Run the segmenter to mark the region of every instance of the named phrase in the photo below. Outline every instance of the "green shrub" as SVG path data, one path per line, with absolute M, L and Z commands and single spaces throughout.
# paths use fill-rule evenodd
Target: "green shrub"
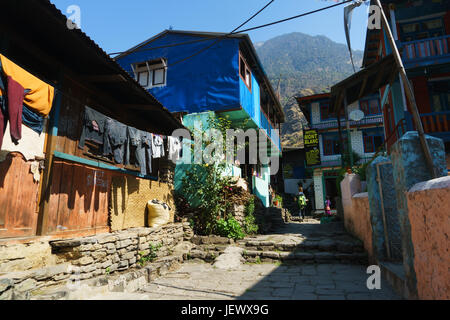
M 235 239 L 243 239 L 245 236 L 241 226 L 237 220 L 233 217 L 230 217 L 225 220 L 226 219 L 221 219 L 217 220 L 216 227 L 216 233 L 221 236 L 230 238 Z
M 258 231 L 258 226 L 256 222 L 256 219 L 252 213 L 251 215 L 247 215 L 244 219 L 244 230 L 246 234 L 256 234 Z

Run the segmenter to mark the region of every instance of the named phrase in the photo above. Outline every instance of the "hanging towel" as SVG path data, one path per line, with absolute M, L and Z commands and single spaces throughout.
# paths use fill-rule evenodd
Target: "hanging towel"
M 54 94 L 54 88 L 23 69 L 8 59 L 4 56 L 0 54 L 0 58 L 2 69 L 6 76 L 10 76 L 25 88 L 30 89 L 30 93 L 25 96 L 24 102 L 33 110 L 42 116 L 47 117 L 52 107 Z
M 8 76 L 8 81 L 7 96 L 8 100 L 7 107 L 8 118 L 10 123 L 10 132 L 12 141 L 16 144 L 18 144 L 18 142 L 21 138 L 22 134 L 22 109 L 25 93 L 25 91 L 21 84 L 15 81 L 12 77 Z
M 174 162 L 175 162 L 180 159 L 180 154 L 182 147 L 182 145 L 180 139 L 176 137 L 170 136 L 168 138 L 168 158 Z
M 152 152 L 153 158 L 160 158 L 164 156 L 165 154 L 164 147 L 164 143 L 163 136 L 161 135 L 157 135 L 153 134 L 152 145 Z

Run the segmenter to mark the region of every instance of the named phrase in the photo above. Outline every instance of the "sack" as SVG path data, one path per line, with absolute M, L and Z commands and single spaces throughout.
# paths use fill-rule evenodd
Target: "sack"
M 166 204 L 164 203 L 160 203 L 160 202 L 156 200 L 152 200 L 147 203 L 148 219 L 148 225 L 151 227 L 158 227 L 163 225 L 169 222 L 170 218 L 170 212 L 171 208 Z

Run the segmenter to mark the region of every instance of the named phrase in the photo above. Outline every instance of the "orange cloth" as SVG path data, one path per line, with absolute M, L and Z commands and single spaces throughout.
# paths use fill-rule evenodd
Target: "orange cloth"
M 54 94 L 54 88 L 31 74 L 20 67 L 8 59 L 4 56 L 0 54 L 0 57 L 3 71 L 6 75 L 11 77 L 23 87 L 31 90 L 24 98 L 24 103 L 34 111 L 46 117 L 50 113 L 52 106 Z M 1 89 L 0 94 L 1 96 Z

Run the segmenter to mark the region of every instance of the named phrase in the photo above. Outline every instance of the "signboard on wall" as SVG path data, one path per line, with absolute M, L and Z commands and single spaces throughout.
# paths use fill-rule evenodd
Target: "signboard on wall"
M 306 158 L 306 165 L 309 166 L 316 166 L 321 164 L 320 152 L 319 143 L 319 136 L 317 130 L 304 130 L 304 142 Z

